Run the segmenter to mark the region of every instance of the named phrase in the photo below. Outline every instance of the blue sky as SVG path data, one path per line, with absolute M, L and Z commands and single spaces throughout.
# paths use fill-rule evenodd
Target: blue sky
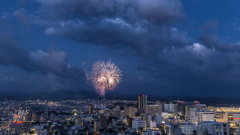
M 123 72 L 123 78 L 115 92 L 120 93 L 150 94 L 183 95 L 205 95 L 210 96 L 237 95 L 239 86 L 240 64 L 240 42 L 239 38 L 240 30 L 240 12 L 238 8 L 240 4 L 239 0 L 225 1 L 221 0 L 217 1 L 197 0 L 137 0 L 95 0 L 71 0 L 67 1 L 61 0 L 17 0 L 13 1 L 0 1 L 0 50 L 0 87 L 1 91 L 21 91 L 25 92 L 46 91 L 70 90 L 74 91 L 83 90 L 94 90 L 90 79 L 90 74 L 93 63 L 97 61 L 106 61 L 110 60 L 116 64 Z M 218 95 L 214 91 L 219 91 Z M 71 68 L 67 67 L 70 64 Z

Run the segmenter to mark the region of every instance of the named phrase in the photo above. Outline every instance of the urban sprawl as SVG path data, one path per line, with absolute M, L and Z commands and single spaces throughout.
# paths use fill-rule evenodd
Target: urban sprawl
M 183 101 L 175 100 L 171 102 L 153 101 L 147 101 L 147 95 L 137 95 L 135 101 L 119 100 L 92 99 L 84 100 L 71 100 L 57 101 L 35 100 L 20 101 L 8 100 L 0 102 L 0 135 L 94 135 L 102 134 L 127 135 L 208 135 L 240 135 L 240 108 L 231 106 L 209 106 L 198 101 Z

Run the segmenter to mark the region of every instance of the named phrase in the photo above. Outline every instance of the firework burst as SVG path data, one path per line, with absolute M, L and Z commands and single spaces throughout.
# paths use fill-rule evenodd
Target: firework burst
M 91 75 L 92 81 L 95 87 L 97 92 L 101 95 L 104 96 L 106 91 L 109 90 L 114 90 L 112 89 L 116 88 L 120 81 L 122 75 L 120 69 L 113 63 L 110 62 L 112 61 L 109 61 L 105 63 L 102 60 L 101 62 L 97 62 L 93 64 L 92 73 L 92 77 Z

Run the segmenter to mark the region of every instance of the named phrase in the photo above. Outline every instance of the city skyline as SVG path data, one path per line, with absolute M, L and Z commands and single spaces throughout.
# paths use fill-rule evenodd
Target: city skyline
M 122 72 L 122 77 L 120 82 L 113 93 L 128 94 L 168 95 L 193 96 L 230 97 L 239 95 L 240 81 L 240 51 L 239 47 L 240 43 L 239 33 L 240 28 L 239 13 L 238 6 L 240 1 L 234 0 L 226 3 L 222 0 L 217 1 L 191 0 L 89 0 L 70 0 L 66 1 L 62 0 L 16 0 L 12 1 L 0 1 L 0 92 L 55 92 L 63 90 L 72 91 L 78 91 L 85 90 L 94 91 L 95 89 L 91 81 L 91 75 L 92 65 L 98 61 L 112 61 Z

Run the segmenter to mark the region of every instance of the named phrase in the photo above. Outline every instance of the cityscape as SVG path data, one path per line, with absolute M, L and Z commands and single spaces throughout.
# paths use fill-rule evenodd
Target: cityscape
M 100 0 L 0 0 L 0 135 L 240 135 L 240 4 L 240 0 Z
M 198 101 L 186 101 L 174 100 L 169 102 L 161 101 L 152 101 L 148 100 L 148 95 L 139 94 L 135 96 L 135 100 L 110 100 L 100 97 L 96 99 L 76 100 L 49 101 L 45 100 L 34 100 L 18 101 L 12 100 L 8 101 L 6 96 L 5 101 L 0 101 L 0 118 L 0 134 L 5 135 L 20 135 L 52 135 L 58 135 L 104 134 L 128 135 L 132 134 L 151 135 L 180 135 L 184 134 L 189 135 L 204 135 L 208 134 L 215 135 L 236 135 L 240 134 L 240 107 L 225 104 L 224 106 L 209 106 Z

